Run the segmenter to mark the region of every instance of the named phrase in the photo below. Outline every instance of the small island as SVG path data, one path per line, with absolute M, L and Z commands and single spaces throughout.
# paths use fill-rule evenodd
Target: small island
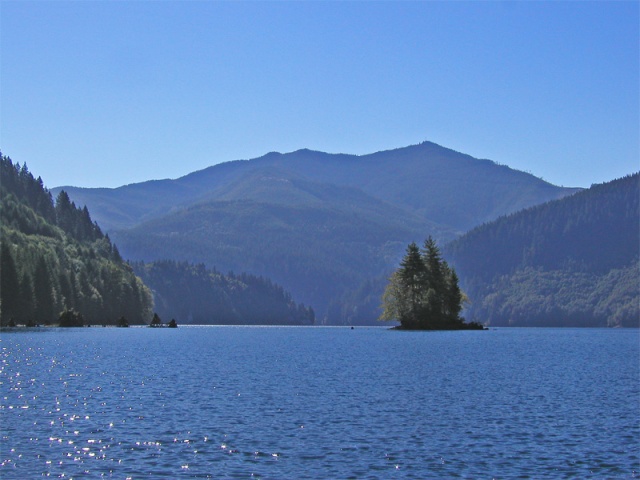
M 484 326 L 475 322 L 466 323 L 460 315 L 466 297 L 459 287 L 457 273 L 442 258 L 435 241 L 429 236 L 421 251 L 415 242 L 408 245 L 405 255 L 399 267 L 391 276 L 383 296 L 383 312 L 379 320 L 390 321 L 399 321 L 400 325 L 393 328 L 400 330 L 486 330 Z
M 74 309 L 65 309 L 60 315 L 58 321 L 59 327 L 84 327 L 86 323 L 82 314 Z
M 175 319 L 171 319 L 171 320 L 167 325 L 163 324 L 161 319 L 160 318 L 157 313 L 154 313 L 153 319 L 149 325 L 149 327 L 156 328 L 177 328 L 177 323 Z

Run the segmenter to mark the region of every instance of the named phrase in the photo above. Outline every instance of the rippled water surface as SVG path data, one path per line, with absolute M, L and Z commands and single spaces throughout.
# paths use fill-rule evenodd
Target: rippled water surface
M 460 332 L 398 332 L 380 328 L 182 327 L 176 330 L 143 328 L 27 329 L 1 333 L 0 397 L 0 478 L 184 478 L 632 478 L 640 469 L 640 419 L 639 334 L 637 330 L 564 329 L 506 329 Z

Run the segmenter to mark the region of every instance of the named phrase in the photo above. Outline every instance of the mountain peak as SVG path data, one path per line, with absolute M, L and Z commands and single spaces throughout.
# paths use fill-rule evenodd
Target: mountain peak
M 105 191 L 87 189 L 70 193 L 76 203 L 88 205 L 107 230 L 130 227 L 142 221 L 161 216 L 177 206 L 184 206 L 214 197 L 220 191 L 241 180 L 250 178 L 247 174 L 266 167 L 280 168 L 279 174 L 289 179 L 300 177 L 315 182 L 343 187 L 352 187 L 385 202 L 410 211 L 431 221 L 462 231 L 519 209 L 560 197 L 575 191 L 554 186 L 531 175 L 457 152 L 429 141 L 418 144 L 364 155 L 332 154 L 304 148 L 289 153 L 271 152 L 254 159 L 220 163 L 177 179 L 129 185 L 125 188 Z

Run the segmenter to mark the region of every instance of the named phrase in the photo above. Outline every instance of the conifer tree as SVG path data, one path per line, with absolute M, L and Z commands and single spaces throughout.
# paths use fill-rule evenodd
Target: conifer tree
M 18 301 L 20 292 L 18 275 L 14 259 L 8 246 L 3 243 L 1 247 L 0 258 L 0 325 L 6 325 L 11 319 L 15 319 L 19 312 L 19 306 Z
M 430 235 L 425 242 L 422 253 L 422 259 L 424 263 L 427 274 L 425 306 L 425 313 L 432 324 L 436 324 L 445 323 L 447 319 L 443 315 L 443 302 L 447 287 L 446 283 L 441 255 L 439 249 Z
M 160 318 L 157 313 L 154 313 L 152 320 L 150 324 L 151 327 L 158 327 L 162 326 L 162 322 Z
M 62 271 L 59 276 L 60 293 L 62 297 L 61 300 L 63 302 L 66 309 L 71 309 L 75 308 L 74 294 L 73 289 L 72 283 L 67 273 Z
M 438 247 L 430 236 L 425 242 L 421 253 L 415 242 L 409 245 L 400 266 L 392 275 L 383 296 L 383 309 L 382 320 L 399 320 L 403 328 L 422 329 L 461 328 L 463 324 L 460 313 L 464 296 L 459 287 L 457 274 L 442 258 Z
M 411 324 L 418 325 L 422 316 L 424 305 L 423 295 L 427 281 L 427 271 L 421 258 L 419 249 L 415 243 L 411 243 L 407 248 L 407 252 L 401 263 L 399 274 L 402 289 L 406 292 L 408 303 L 406 311 L 407 321 Z
M 16 318 L 16 321 L 21 324 L 28 325 L 34 323 L 35 309 L 35 299 L 32 279 L 28 273 L 25 273 L 20 282 L 19 308 L 19 312 Z
M 445 312 L 448 318 L 452 321 L 460 323 L 462 321 L 460 314 L 465 297 L 459 286 L 459 280 L 455 270 L 451 268 L 448 272 L 447 279 L 448 277 L 448 282 L 444 304 Z
M 54 318 L 54 301 L 51 280 L 48 268 L 44 257 L 39 258 L 35 271 L 34 280 L 35 312 L 36 322 L 43 322 L 48 325 Z
M 71 202 L 67 193 L 63 189 L 58 195 L 56 199 L 55 211 L 56 213 L 56 221 L 58 226 L 68 233 L 72 233 L 73 223 L 73 213 L 75 209 L 75 205 Z

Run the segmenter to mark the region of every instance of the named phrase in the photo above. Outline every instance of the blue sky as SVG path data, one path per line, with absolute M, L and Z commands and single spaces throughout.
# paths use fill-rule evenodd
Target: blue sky
M 174 178 L 219 162 L 258 157 L 270 151 L 286 152 L 306 148 L 336 153 L 364 154 L 428 141 L 530 172 L 560 186 L 584 186 L 609 180 L 640 169 L 639 2 L 624 2 L 272 2 L 155 1 L 39 2 L 3 0 L 0 4 L 0 148 L 16 162 L 24 163 L 50 187 L 63 185 L 112 187 L 151 179 Z

